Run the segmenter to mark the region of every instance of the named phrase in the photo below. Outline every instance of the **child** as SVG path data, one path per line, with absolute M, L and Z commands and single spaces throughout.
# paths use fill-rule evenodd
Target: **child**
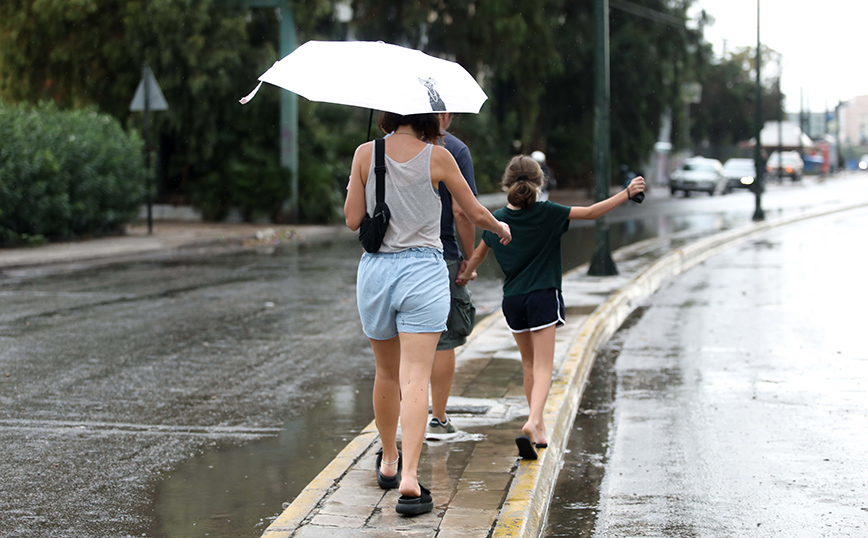
M 536 448 L 547 448 L 546 430 L 543 420 L 543 413 L 551 382 L 554 355 L 556 327 L 564 324 L 565 310 L 561 289 L 562 284 L 561 236 L 566 232 L 572 219 L 595 220 L 646 188 L 643 177 L 635 177 L 624 190 L 605 200 L 588 207 L 568 207 L 548 201 L 537 201 L 545 180 L 539 164 L 529 156 L 519 155 L 512 158 L 506 168 L 502 181 L 504 188 L 508 189 L 508 206 L 493 213 L 496 218 L 508 224 L 513 234 L 513 241 L 507 246 L 501 245 L 496 235 L 486 231 L 464 270 L 458 277 L 459 283 L 468 281 L 485 258 L 489 250 L 493 250 L 497 261 L 505 275 L 502 308 L 507 324 L 512 332 L 521 354 L 524 377 L 524 388 L 530 410 L 528 419 L 516 441 L 520 456 L 525 459 L 537 459 Z

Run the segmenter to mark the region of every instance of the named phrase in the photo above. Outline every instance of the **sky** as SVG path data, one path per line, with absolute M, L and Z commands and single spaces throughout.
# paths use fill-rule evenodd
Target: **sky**
M 705 38 L 714 48 L 715 54 L 720 55 L 723 51 L 745 46 L 755 47 L 757 40 L 757 1 L 760 2 L 760 42 L 783 54 L 782 91 L 785 95 L 785 110 L 798 113 L 803 90 L 807 109 L 818 112 L 858 95 L 868 95 L 868 0 L 824 0 L 820 2 L 810 2 L 803 0 L 696 0 L 693 10 L 701 7 L 715 19 L 714 24 L 705 28 Z

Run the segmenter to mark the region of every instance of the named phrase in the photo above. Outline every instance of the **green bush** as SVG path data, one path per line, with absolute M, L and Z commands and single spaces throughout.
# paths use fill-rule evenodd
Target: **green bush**
M 93 110 L 61 111 L 53 104 L 42 104 L 38 106 L 14 106 L 0 103 L 0 202 L 0 246 L 38 242 L 42 239 L 67 239 L 79 236 L 117 232 L 123 224 L 135 218 L 145 193 L 145 173 L 142 154 L 143 143 L 137 134 L 124 132 L 117 120 Z

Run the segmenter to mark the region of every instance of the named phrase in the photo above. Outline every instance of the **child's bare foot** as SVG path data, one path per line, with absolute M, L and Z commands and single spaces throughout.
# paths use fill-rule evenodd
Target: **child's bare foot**
M 522 433 L 530 438 L 537 448 L 546 448 L 548 443 L 547 440 L 545 425 L 541 422 L 539 424 L 535 425 L 528 421 L 522 428 Z

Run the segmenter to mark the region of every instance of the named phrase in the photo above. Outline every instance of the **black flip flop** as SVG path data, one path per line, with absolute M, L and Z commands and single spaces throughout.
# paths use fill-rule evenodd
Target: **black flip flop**
M 432 511 L 434 507 L 434 503 L 429 490 L 420 484 L 420 496 L 416 497 L 412 497 L 401 495 L 397 501 L 396 510 L 397 513 L 408 516 L 414 516 L 424 514 Z
M 534 443 L 535 447 L 539 449 L 547 448 L 547 443 Z
M 524 459 L 533 460 L 537 460 L 538 455 L 530 438 L 526 435 L 519 435 L 514 439 L 518 448 L 520 457 Z
M 402 464 L 402 452 L 399 450 L 397 469 L 397 474 L 391 477 L 383 475 L 380 470 L 382 461 L 383 449 L 381 448 L 377 451 L 376 466 L 376 474 L 378 486 L 383 489 L 395 489 L 400 485 Z

